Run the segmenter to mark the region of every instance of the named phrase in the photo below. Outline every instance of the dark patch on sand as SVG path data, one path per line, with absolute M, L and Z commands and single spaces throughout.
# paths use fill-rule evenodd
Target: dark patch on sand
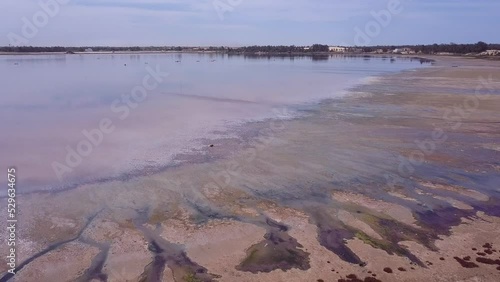
M 145 267 L 144 271 L 140 276 L 138 280 L 140 282 L 161 281 L 166 262 L 164 258 L 160 255 L 156 255 L 151 263 L 150 263 Z
M 409 258 L 414 263 L 423 267 L 425 267 L 424 263 L 408 250 L 400 245 L 399 242 L 409 240 L 418 242 L 432 250 L 437 250 L 433 242 L 438 238 L 435 233 L 419 229 L 396 221 L 391 219 L 384 218 L 380 218 L 371 215 L 365 214 L 365 222 L 369 224 L 377 233 L 381 235 L 383 239 L 381 240 L 373 238 L 362 232 L 357 232 L 355 236 L 359 239 L 375 248 L 381 249 L 385 251 L 389 254 L 395 254 Z
M 500 202 L 500 198 L 495 196 L 489 195 L 489 200 L 487 201 L 478 202 L 477 204 L 472 204 L 472 205 L 476 211 L 482 211 L 487 215 L 491 216 L 500 217 L 500 206 L 498 203 Z
M 493 260 L 493 259 L 486 258 L 482 257 L 478 257 L 477 256 L 476 261 L 484 264 L 495 265 L 495 264 L 500 266 L 500 259 Z
M 373 277 L 367 277 L 363 279 L 358 278 L 355 274 L 350 274 L 345 277 L 347 278 L 343 278 L 336 280 L 339 282 L 381 282 L 381 281 Z
M 207 269 L 193 262 L 185 253 L 180 246 L 166 242 L 151 241 L 148 248 L 154 255 L 152 262 L 146 266 L 139 279 L 140 282 L 158 281 L 162 281 L 162 277 L 166 265 L 173 271 L 174 280 L 185 281 L 210 282 L 214 280 L 217 276 L 208 273 Z
M 364 280 L 364 282 L 382 282 L 382 281 L 373 277 L 366 277 Z
M 421 225 L 426 227 L 430 230 L 435 230 L 436 233 L 446 235 L 450 235 L 450 228 L 454 226 L 458 226 L 461 222 L 461 218 L 467 218 L 471 219 L 476 211 L 472 210 L 462 210 L 452 207 L 447 207 L 445 208 L 432 210 L 422 211 L 415 212 L 415 216 Z
M 83 273 L 83 275 L 76 279 L 75 282 L 82 282 L 99 280 L 100 281 L 108 281 L 108 275 L 102 272 L 103 268 L 108 256 L 110 245 L 108 244 L 102 244 L 94 242 L 90 242 L 90 239 L 88 243 L 99 248 L 101 252 L 96 256 L 95 256 L 92 262 L 90 267 Z
M 475 268 L 479 267 L 478 265 L 472 262 L 466 261 L 466 260 L 459 257 L 454 257 L 454 259 L 458 261 L 461 265 L 462 267 L 467 268 Z
M 346 241 L 355 237 L 355 230 L 345 225 L 340 221 L 331 217 L 330 215 L 319 209 L 314 208 L 312 209 L 306 209 L 315 225 L 317 226 L 318 238 L 319 244 L 337 255 L 343 260 L 347 262 L 360 265 L 364 263 L 355 253 L 346 246 Z
M 277 269 L 280 269 L 285 271 L 294 268 L 305 270 L 310 269 L 309 258 L 309 254 L 301 249 L 303 246 L 298 243 L 296 239 L 292 237 L 287 233 L 288 227 L 272 220 L 268 218 L 265 220 L 267 232 L 264 236 L 264 240 L 250 247 L 247 251 L 247 256 L 236 268 L 237 270 L 255 273 L 262 272 L 270 272 Z
M 153 231 L 141 225 L 137 219 L 136 225 L 138 229 L 142 231 L 145 237 L 149 242 L 148 248 L 153 256 L 153 260 L 145 268 L 139 279 L 140 282 L 161 281 L 165 267 L 166 265 L 172 270 L 173 276 L 175 281 L 186 281 L 207 282 L 211 282 L 219 276 L 208 273 L 208 270 L 192 261 L 187 255 L 182 246 L 169 242 L 158 235 L 158 230 Z
M 491 249 L 492 248 L 492 244 L 490 243 L 485 243 L 482 247 L 487 249 Z

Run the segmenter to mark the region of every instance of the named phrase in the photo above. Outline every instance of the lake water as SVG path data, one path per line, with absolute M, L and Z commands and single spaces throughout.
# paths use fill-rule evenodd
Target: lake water
M 309 57 L 254 57 L 207 54 L 191 54 L 170 53 L 166 54 L 134 54 L 36 55 L 0 56 L 0 84 L 2 88 L 0 99 L 1 136 L 0 141 L 0 167 L 17 166 L 20 191 L 28 192 L 38 189 L 58 189 L 72 184 L 111 178 L 148 168 L 169 165 L 177 154 L 206 146 L 206 140 L 231 136 L 231 127 L 268 118 L 291 118 L 297 106 L 316 103 L 324 99 L 341 97 L 354 85 L 367 82 L 379 75 L 420 67 L 420 60 L 391 60 L 387 58 L 370 58 L 335 56 L 315 58 Z M 277 109 L 287 108 L 287 115 L 277 114 Z

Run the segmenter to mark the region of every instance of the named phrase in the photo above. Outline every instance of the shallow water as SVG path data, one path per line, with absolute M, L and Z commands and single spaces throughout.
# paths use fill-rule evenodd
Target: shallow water
M 170 54 L 144 55 L 44 55 L 0 56 L 0 83 L 2 90 L 0 97 L 1 138 L 0 143 L 0 167 L 17 166 L 20 174 L 19 183 L 22 191 L 63 188 L 75 183 L 120 177 L 129 173 L 173 164 L 175 155 L 202 147 L 207 139 L 231 137 L 227 130 L 231 126 L 267 118 L 288 118 L 296 114 L 295 106 L 344 95 L 346 89 L 358 83 L 371 81 L 378 75 L 422 66 L 418 60 L 391 60 L 380 58 L 327 57 L 252 57 L 209 54 Z M 137 86 L 141 86 L 145 77 L 152 73 L 151 69 L 169 76 L 160 76 L 160 84 L 152 79 L 145 95 L 138 100 L 128 97 Z M 104 120 L 108 132 L 96 131 Z M 276 108 L 285 109 L 278 114 Z

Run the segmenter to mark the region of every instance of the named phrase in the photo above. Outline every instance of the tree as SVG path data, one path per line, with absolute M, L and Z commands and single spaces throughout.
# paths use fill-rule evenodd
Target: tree
M 488 44 L 484 43 L 486 42 L 479 41 L 476 45 L 476 52 L 483 52 L 487 50 L 488 50 Z
M 314 44 L 311 48 L 312 52 L 327 52 L 329 51 L 329 47 L 328 45 Z

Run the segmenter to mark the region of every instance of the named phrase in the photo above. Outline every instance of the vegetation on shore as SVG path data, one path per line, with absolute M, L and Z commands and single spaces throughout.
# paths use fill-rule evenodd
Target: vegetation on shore
M 205 47 L 171 46 L 155 46 L 141 47 L 137 46 L 129 47 L 98 46 L 90 47 L 65 47 L 59 46 L 47 47 L 25 46 L 10 46 L 0 47 L 0 52 L 25 53 L 50 52 L 65 52 L 70 54 L 76 52 L 85 52 L 91 50 L 95 52 L 167 52 L 180 51 L 189 52 L 219 52 L 239 54 L 272 53 L 287 53 L 292 54 L 303 53 L 322 53 L 329 52 L 329 45 L 314 44 L 311 46 L 294 46 L 296 45 L 286 46 L 282 45 L 278 46 L 255 46 L 235 47 L 217 46 Z M 488 44 L 484 42 L 480 42 L 473 44 L 457 44 L 453 43 L 445 44 L 419 45 L 402 45 L 398 46 L 394 45 L 358 47 L 346 47 L 348 52 L 368 53 L 379 51 L 386 53 L 396 49 L 401 49 L 408 48 L 419 54 L 432 54 L 447 53 L 460 55 L 471 54 L 478 54 L 487 50 L 500 50 L 500 44 Z

